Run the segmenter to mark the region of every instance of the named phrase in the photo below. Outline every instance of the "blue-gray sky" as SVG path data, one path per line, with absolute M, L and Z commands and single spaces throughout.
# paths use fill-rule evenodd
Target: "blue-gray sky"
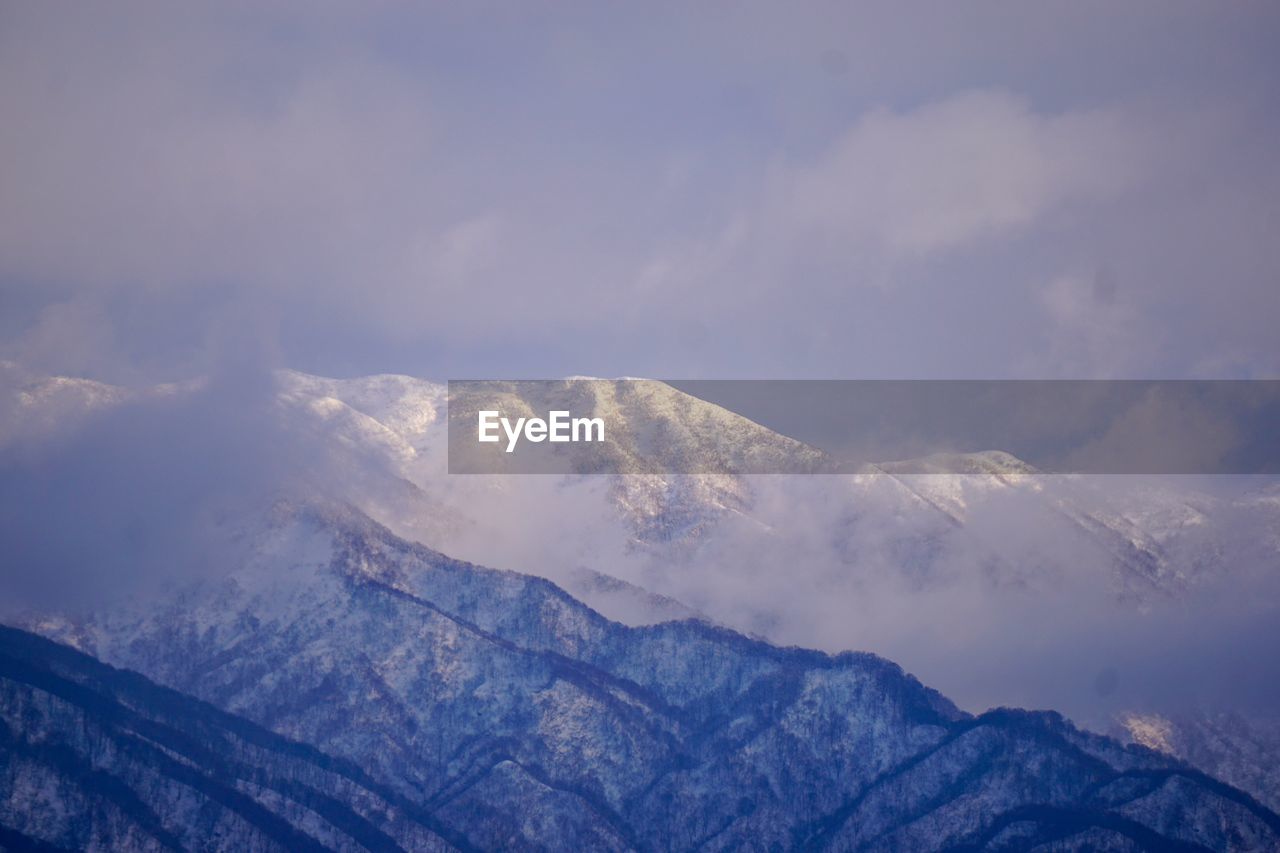
M 134 383 L 201 374 L 231 354 L 339 375 L 389 371 L 436 377 L 631 375 L 678 377 L 1280 377 L 1280 162 L 1280 7 L 1268 2 L 1152 2 L 724 4 L 623 4 L 3 3 L 0 18 L 0 356 L 34 369 Z

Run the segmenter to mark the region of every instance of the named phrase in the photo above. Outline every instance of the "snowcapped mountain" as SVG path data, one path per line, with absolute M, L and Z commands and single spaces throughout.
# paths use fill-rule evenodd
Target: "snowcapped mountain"
M 776 648 L 694 620 L 633 629 L 605 619 L 544 580 L 462 563 L 397 538 L 353 508 L 281 504 L 261 523 L 238 526 L 230 535 L 249 539 L 248 559 L 223 577 L 202 579 L 76 619 L 43 618 L 30 626 L 100 660 L 7 628 L 0 636 L 0 719 L 6 743 L 0 821 L 11 838 L 80 846 L 103 840 L 177 846 L 216 837 L 220 846 L 416 848 L 768 849 L 778 847 L 849 849 L 1184 847 L 1263 850 L 1280 842 L 1280 817 L 1243 793 L 1156 752 L 1081 732 L 1054 714 L 999 710 L 973 717 L 879 657 Z
M 607 420 L 611 430 L 598 458 L 600 470 L 626 473 L 609 479 L 607 495 L 634 546 L 669 557 L 689 552 L 726 524 L 739 534 L 741 518 L 752 519 L 757 530 L 780 534 L 758 507 L 791 498 L 795 482 L 806 482 L 804 500 L 840 503 L 848 518 L 911 513 L 936 537 L 969 524 L 985 507 L 1012 494 L 1024 503 L 1043 507 L 1065 531 L 1098 552 L 1113 566 L 1117 589 L 1139 596 L 1172 592 L 1223 564 L 1225 543 L 1215 540 L 1226 516 L 1251 515 L 1265 544 L 1264 555 L 1280 552 L 1280 506 L 1274 486 L 1228 501 L 1191 488 L 1150 483 L 1114 492 L 1088 486 L 1089 478 L 1041 475 L 1022 461 L 999 451 L 874 464 L 855 474 L 811 478 L 722 474 L 672 475 L 669 470 L 718 470 L 748 467 L 751 459 L 772 458 L 795 470 L 831 470 L 835 465 L 817 450 L 662 384 L 567 380 L 534 399 L 518 399 L 519 385 L 497 395 L 506 412 L 529 415 L 560 405 Z M 336 447 L 360 453 L 366 482 L 350 484 L 353 501 L 398 532 L 456 552 L 468 550 L 468 538 L 485 539 L 491 529 L 466 537 L 464 528 L 484 525 L 475 506 L 503 494 L 572 503 L 577 492 L 594 487 L 567 477 L 550 489 L 533 477 L 445 477 L 447 394 L 444 384 L 390 374 L 339 381 L 282 369 L 275 374 L 277 405 L 292 429 L 308 430 Z M 19 388 L 7 430 L 34 429 L 144 396 L 180 393 L 183 386 L 162 386 L 137 393 L 87 380 L 39 378 Z M 999 531 L 983 541 L 993 561 L 1002 559 Z M 542 570 L 546 567 L 524 563 L 519 568 Z
M 1166 481 L 1122 483 L 1040 475 L 1015 458 L 996 452 L 874 465 L 857 473 L 816 476 L 671 475 L 660 473 L 671 459 L 753 453 L 797 454 L 797 464 L 824 464 L 816 451 L 673 389 L 629 397 L 600 383 L 566 384 L 562 392 L 597 394 L 573 408 L 610 417 L 609 461 L 633 473 L 612 477 L 445 477 L 446 395 L 444 385 L 396 375 L 337 380 L 278 370 L 270 390 L 270 419 L 323 469 L 324 496 L 343 502 L 303 500 L 279 518 L 223 531 L 234 571 L 217 582 L 144 591 L 143 604 L 60 618 L 23 616 L 25 625 L 336 757 L 378 753 L 387 786 L 414 779 L 402 796 L 429 788 L 416 767 L 457 773 L 462 758 L 420 753 L 421 730 L 467 719 L 456 707 L 438 719 L 417 708 L 424 677 L 389 673 L 387 660 L 404 657 L 413 673 L 438 663 L 414 656 L 462 636 L 448 619 L 423 629 L 409 604 L 417 598 L 522 649 L 544 649 L 550 635 L 579 638 L 553 652 L 654 690 L 649 681 L 584 655 L 621 631 L 537 580 L 455 564 L 419 544 L 477 563 L 539 574 L 604 615 L 636 627 L 642 637 L 664 636 L 671 656 L 702 655 L 704 626 L 675 629 L 658 623 L 694 616 L 775 642 L 838 650 L 867 648 L 901 661 L 976 712 L 998 703 L 1061 708 L 1101 731 L 1115 720 L 1166 718 L 1187 735 L 1162 746 L 1129 726 L 1114 733 L 1187 760 L 1275 807 L 1273 737 L 1238 734 L 1230 704 L 1194 710 L 1120 694 L 1114 707 L 1091 700 L 1077 708 L 1033 684 L 1025 669 L 973 670 L 993 652 L 981 630 L 1032 600 L 1041 604 L 1012 625 L 1044 631 L 1052 609 L 1109 607 L 1118 624 L 1149 620 L 1154 607 L 1198 601 L 1196 591 L 1248 571 L 1270 573 L 1280 554 L 1280 504 L 1273 484 L 1225 496 Z M 142 400 L 161 405 L 200 392 L 201 382 L 132 392 L 77 379 L 36 379 L 23 383 L 0 410 L 0 436 L 14 441 Z M 505 615 L 458 610 L 439 586 L 421 586 L 437 564 L 547 593 L 522 621 L 537 641 L 494 629 Z M 560 803 L 569 795 L 545 792 L 546 750 L 563 748 L 542 740 L 517 759 L 526 769 L 484 783 Z M 1040 655 L 1112 629 L 1088 623 L 1028 644 L 1027 661 L 1044 670 Z M 607 816 L 611 843 L 639 844 L 617 827 L 618 802 L 593 787 L 589 806 Z M 509 697 L 502 713 L 514 731 L 542 720 L 541 709 Z M 483 664 L 486 683 L 517 677 L 518 658 Z M 545 669 L 503 688 L 521 697 L 552 676 Z M 638 425 L 655 421 L 669 425 L 656 447 Z M 1242 712 L 1247 731 L 1267 732 L 1266 721 Z M 545 412 L 549 399 L 507 402 Z M 745 702 L 744 697 L 716 694 L 705 702 Z M 727 436 L 726 443 L 706 445 L 703 435 Z M 612 755 L 618 746 L 597 744 L 598 755 Z M 377 618 L 359 608 L 377 599 Z
M 1114 568 L 1117 588 L 1138 596 L 1174 591 L 1223 562 L 1223 543 L 1214 540 L 1225 516 L 1251 512 L 1274 540 L 1280 535 L 1280 503 L 1258 494 L 1230 502 L 1188 487 L 1129 478 L 1138 484 L 1115 492 L 1090 487 L 1091 477 L 1046 476 L 1009 454 L 993 451 L 871 465 L 854 474 L 816 477 L 821 500 L 844 503 L 850 515 L 890 514 L 908 511 L 934 516 L 939 527 L 964 527 L 984 506 L 1013 494 L 1021 501 L 1043 506 L 1067 532 L 1099 551 Z M 517 393 L 536 386 L 516 386 L 496 396 L 505 411 L 528 416 L 560 406 L 607 420 L 610 435 L 599 455 L 599 469 L 626 475 L 610 478 L 609 495 L 638 545 L 665 553 L 689 548 L 712 536 L 718 524 L 752 516 L 755 506 L 784 498 L 797 477 L 713 473 L 752 466 L 752 460 L 771 459 L 789 470 L 832 471 L 838 466 L 821 452 L 662 384 L 569 380 L 534 399 L 519 399 Z M 427 489 L 443 474 L 445 387 L 400 376 L 334 381 L 286 371 L 279 374 L 283 398 L 327 411 L 326 418 L 344 440 L 366 446 L 387 445 L 389 457 L 418 461 L 400 468 L 405 478 Z M 533 488 L 526 479 L 507 479 L 501 488 Z M 1002 557 L 998 537 L 988 543 L 994 560 Z M 713 472 L 694 475 L 672 475 L 673 470 Z M 756 517 L 762 531 L 770 525 Z
M 757 455 L 792 460 L 785 466 L 820 470 L 829 465 L 817 451 L 660 383 L 565 382 L 542 390 L 556 399 L 516 400 L 513 385 L 503 405 L 516 414 L 545 411 L 554 401 L 611 423 L 600 465 L 630 473 L 613 477 L 446 477 L 446 387 L 401 375 L 337 380 L 282 370 L 274 374 L 275 414 L 292 434 L 306 434 L 323 457 L 351 456 L 340 476 L 341 497 L 401 535 L 467 559 L 546 575 L 612 616 L 633 622 L 667 618 L 687 607 L 724 623 L 789 642 L 824 645 L 834 649 L 856 642 L 876 647 L 864 637 L 828 637 L 809 630 L 811 620 L 779 611 L 776 590 L 761 587 L 727 602 L 712 580 L 731 561 L 736 573 L 770 573 L 780 554 L 804 572 L 801 583 L 832 588 L 838 594 L 866 595 L 866 588 L 838 592 L 849 578 L 895 576 L 921 587 L 969 576 L 976 584 L 1050 589 L 1061 577 L 1078 574 L 1081 565 L 1106 567 L 1093 581 L 1138 608 L 1211 580 L 1241 564 L 1280 564 L 1280 505 L 1273 486 L 1228 499 L 1189 486 L 1132 478 L 1047 477 L 999 451 L 880 464 L 851 475 L 802 476 L 667 475 L 674 468 L 712 469 Z M 200 385 L 166 386 L 133 393 L 90 381 L 40 378 L 19 387 L 0 434 L 38 430 L 137 398 L 179 395 Z

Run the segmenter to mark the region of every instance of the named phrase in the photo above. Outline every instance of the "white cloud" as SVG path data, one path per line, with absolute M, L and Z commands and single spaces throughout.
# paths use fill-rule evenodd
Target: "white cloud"
M 1104 200 L 1123 192 L 1144 176 L 1144 151 L 1149 141 L 1116 111 L 1036 112 L 1023 100 L 1000 90 L 963 93 L 904 113 L 877 108 L 860 119 L 813 163 L 785 168 L 778 174 L 767 215 L 776 227 L 792 232 L 810 233 L 863 250 L 869 244 L 895 254 L 916 254 L 949 249 L 1025 226 L 1071 202 Z
M 129 2 L 103 10 L 46 3 L 6 10 L 0 33 L 0 291 L 10 312 L 3 333 L 11 345 L 51 304 L 85 302 L 118 327 L 102 337 L 101 360 L 200 371 L 201 317 L 223 311 L 280 326 L 285 361 L 318 370 L 480 373 L 695 375 L 994 375 L 1015 364 L 1039 374 L 1048 361 L 1090 372 L 1111 353 L 1111 337 L 1078 333 L 1045 309 L 1042 284 L 1063 272 L 1113 266 L 1126 285 L 1126 308 L 1161 330 L 1124 365 L 1135 372 L 1228 369 L 1252 374 L 1276 362 L 1270 324 L 1280 257 L 1265 228 L 1276 212 L 1273 102 L 1250 65 L 1264 60 L 1239 34 L 1265 32 L 1273 16 L 1251 10 L 1171 12 L 1157 44 L 1148 20 L 1168 4 L 1097 15 L 1075 4 L 930 10 L 931 27 L 885 3 L 787 11 L 752 5 L 730 22 L 672 7 L 619 18 L 568 7 L 543 16 L 387 5 L 353 11 L 255 4 L 191 7 Z M 845 74 L 824 72 L 820 58 L 835 49 L 849 59 Z M 92 352 L 47 367 L 80 372 Z
M 82 67 L 62 78 L 37 73 L 38 66 L 18 56 L 0 64 L 0 111 L 22 120 L 0 139 L 0 157 L 8 173 L 0 215 L 0 250 L 5 274 L 37 280 L 70 281 L 97 287 L 119 284 L 165 289 L 222 280 L 285 289 L 315 287 L 318 279 L 369 271 L 371 263 L 429 217 L 430 180 L 416 165 L 429 149 L 432 126 L 425 104 L 398 79 L 368 65 L 326 68 L 285 86 L 279 96 L 264 103 L 233 97 L 207 80 L 217 75 L 217 64 L 153 65 L 146 57 L 120 67 L 110 50 L 80 59 Z
M 1069 376 L 1087 376 L 1098 378 L 1124 377 L 1151 356 L 1151 351 L 1160 345 L 1158 334 L 1132 305 L 1128 294 L 1121 290 L 1113 275 L 1104 269 L 1089 275 L 1064 275 L 1054 278 L 1040 290 L 1039 296 L 1051 325 L 1044 359 L 1034 366 L 1038 375 L 1064 377 Z

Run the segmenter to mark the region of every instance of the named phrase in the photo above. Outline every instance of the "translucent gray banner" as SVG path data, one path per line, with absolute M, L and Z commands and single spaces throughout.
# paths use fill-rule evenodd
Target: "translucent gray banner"
M 448 461 L 450 474 L 817 474 L 883 470 L 895 473 L 957 473 L 989 471 L 996 460 L 1002 470 L 1099 474 L 1280 474 L 1280 381 L 1124 380 L 624 380 L 450 380 L 449 384 Z

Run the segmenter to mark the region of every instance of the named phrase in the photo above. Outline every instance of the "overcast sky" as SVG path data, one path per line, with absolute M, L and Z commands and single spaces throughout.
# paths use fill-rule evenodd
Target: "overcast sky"
M 235 355 L 336 375 L 397 371 L 435 378 L 639 375 L 666 377 L 1280 377 L 1280 7 L 1272 2 L 726 4 L 206 4 L 0 3 L 0 356 L 32 369 L 135 383 L 194 376 Z

